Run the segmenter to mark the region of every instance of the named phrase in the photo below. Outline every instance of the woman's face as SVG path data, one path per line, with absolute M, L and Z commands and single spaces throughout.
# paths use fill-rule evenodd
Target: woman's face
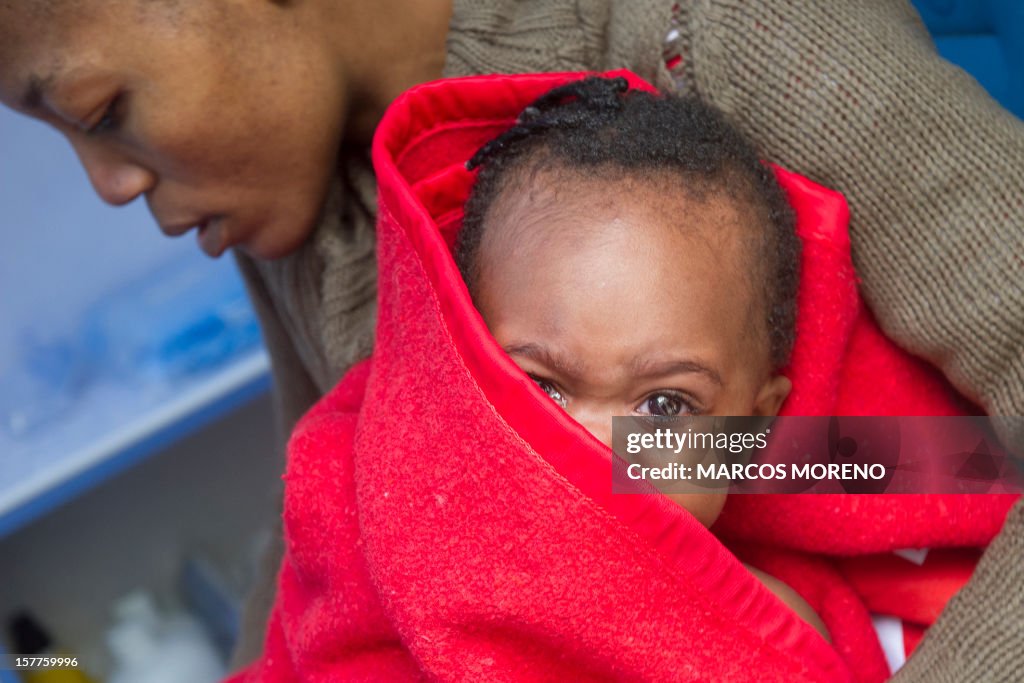
M 162 231 L 174 237 L 196 229 L 202 249 L 214 257 L 236 246 L 260 258 L 276 258 L 300 245 L 316 223 L 332 175 L 344 124 L 345 94 L 330 51 L 292 5 L 253 0 L 221 2 L 55 0 L 37 5 L 36 0 L 0 1 L 0 102 L 48 123 L 67 137 L 101 199 L 118 206 L 143 195 Z

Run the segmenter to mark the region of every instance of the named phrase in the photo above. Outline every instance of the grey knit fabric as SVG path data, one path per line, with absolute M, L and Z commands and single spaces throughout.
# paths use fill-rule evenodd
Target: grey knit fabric
M 368 356 L 372 348 L 376 307 L 376 264 L 375 241 L 376 187 L 368 152 L 364 151 L 343 158 L 319 225 L 311 239 L 294 252 L 275 261 L 261 261 L 236 252 L 236 257 L 264 328 L 264 334 L 274 367 L 276 389 L 283 394 L 284 429 L 287 434 L 294 423 L 318 398 L 329 390 L 353 363 Z M 303 385 L 299 391 L 293 384 Z
M 866 299 L 887 334 L 910 351 L 936 363 L 959 390 L 993 414 L 1024 415 L 1024 124 L 993 101 L 969 75 L 936 57 L 933 46 L 913 9 L 906 2 L 869 0 L 822 2 L 818 0 L 695 0 L 688 13 L 691 51 L 689 72 L 699 95 L 727 111 L 762 147 L 770 158 L 844 194 L 850 205 L 853 254 Z
M 660 87 L 668 87 L 668 73 L 661 58 L 671 14 L 671 3 L 660 0 L 526 0 L 501 2 L 465 0 L 455 0 L 447 45 L 449 51 L 444 72 L 445 77 L 464 76 L 485 73 L 516 73 L 593 70 L 627 68 Z
M 898 683 L 968 683 L 983 682 L 1018 683 L 1024 679 L 1024 585 L 1021 581 L 1024 574 L 1024 501 L 1020 501 L 1012 510 L 1001 533 L 986 551 L 967 586 L 951 599 L 937 622 L 928 631 L 923 641 L 894 679 Z
M 1001 109 L 964 73 L 939 59 L 914 11 L 902 0 L 454 0 L 445 75 L 629 68 L 661 88 L 696 93 L 725 110 L 761 146 L 767 157 L 845 194 L 850 203 L 854 257 L 868 302 L 887 333 L 907 348 L 937 364 L 961 391 L 995 414 L 1024 414 L 1024 134 L 1021 123 Z M 285 430 L 356 361 L 370 353 L 376 288 L 373 232 L 374 192 L 372 169 L 364 153 L 343 159 L 341 177 L 314 238 L 295 253 L 271 263 L 238 257 L 264 326 Z M 900 677 L 900 682 L 1024 680 L 1007 672 L 1024 671 L 1020 596 L 1024 582 L 1021 549 L 1024 532 L 1019 504 L 1015 518 L 988 552 L 976 578 L 949 606 Z M 278 546 L 247 609 L 237 663 L 248 661 L 258 652 L 280 551 Z M 668 56 L 682 57 L 670 68 L 665 65 Z

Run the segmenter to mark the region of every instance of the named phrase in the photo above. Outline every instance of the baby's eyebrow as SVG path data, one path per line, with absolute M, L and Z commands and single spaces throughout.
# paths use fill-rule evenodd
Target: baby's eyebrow
M 653 361 L 639 356 L 632 359 L 631 366 L 633 374 L 640 377 L 649 377 L 664 376 L 673 374 L 694 373 L 704 375 L 720 387 L 724 384 L 719 373 L 708 365 L 697 360 L 683 359 L 672 359 L 664 361 Z
M 553 370 L 566 377 L 577 377 L 583 372 L 583 366 L 580 362 L 557 353 L 545 346 L 534 342 L 518 344 L 512 344 L 504 347 L 505 352 L 510 355 L 518 355 L 527 357 Z

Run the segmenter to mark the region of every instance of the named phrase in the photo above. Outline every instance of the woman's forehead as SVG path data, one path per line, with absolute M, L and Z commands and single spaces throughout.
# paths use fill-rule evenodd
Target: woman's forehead
M 44 36 L 37 34 L 36 40 L 30 40 L 33 31 L 22 22 L 11 20 L 8 11 L 0 6 L 0 100 L 8 106 L 21 110 L 31 109 L 30 105 L 51 85 L 63 59 L 48 48 L 48 42 Z
M 174 7 L 177 0 L 112 0 L 106 3 L 95 0 L 45 0 L 40 8 L 35 6 L 36 0 L 0 0 L 0 98 L 6 105 L 31 113 L 33 104 L 56 84 L 61 83 L 68 73 L 84 66 L 100 66 L 111 71 L 130 69 L 150 51 L 158 22 L 164 27 L 171 15 L 164 11 L 148 9 L 144 6 Z
M 13 46 L 19 51 L 24 50 L 25 44 L 40 41 L 52 43 L 56 39 L 64 39 L 70 35 L 89 33 L 104 41 L 124 40 L 126 30 L 143 27 L 152 19 L 180 18 L 184 12 L 185 5 L 177 0 L 0 0 L 0 46 Z
M 16 38 L 34 33 L 42 37 L 54 32 L 63 32 L 76 23 L 80 23 L 95 13 L 94 0 L 0 0 L 0 15 L 3 19 L 2 28 L 5 37 L 9 36 Z M 120 5 L 120 0 L 112 0 L 109 5 Z
M 66 22 L 60 18 L 60 13 L 55 11 L 50 15 L 42 15 L 20 8 L 24 4 L 31 4 L 31 0 L 22 0 L 0 6 L 0 99 L 6 105 L 30 114 L 46 92 L 50 90 L 70 64 L 80 62 L 81 54 L 76 58 L 77 41 L 72 40 L 73 32 L 70 27 L 74 22 Z
M 91 0 L 33 0 L 0 0 L 0 57 L 0 69 L 13 61 L 24 61 L 37 53 L 54 54 L 65 44 L 70 36 L 89 28 L 104 17 L 115 16 L 111 11 L 98 12 L 90 10 Z M 115 34 L 108 34 L 106 39 L 113 40 Z M 118 0 L 110 4 L 120 4 Z
M 68 17 L 75 18 L 79 17 L 83 14 L 101 8 L 114 8 L 122 11 L 126 5 L 132 4 L 140 8 L 165 7 L 177 7 L 181 5 L 181 0 L 0 0 L 0 12 L 11 11 L 20 11 L 23 17 L 47 20 L 57 20 Z

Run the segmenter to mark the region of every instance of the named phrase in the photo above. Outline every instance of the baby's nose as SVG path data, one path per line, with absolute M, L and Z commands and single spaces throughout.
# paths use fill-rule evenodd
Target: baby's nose
M 594 436 L 599 441 L 609 448 L 612 448 L 612 415 L 606 411 L 601 410 L 589 409 L 585 407 L 581 407 L 576 409 L 570 410 L 570 415 Z

